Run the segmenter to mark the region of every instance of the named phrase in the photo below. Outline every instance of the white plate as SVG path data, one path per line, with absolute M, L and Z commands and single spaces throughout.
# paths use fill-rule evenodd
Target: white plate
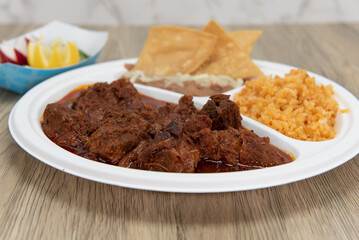
M 253 120 L 243 117 L 243 125 L 254 130 L 259 136 L 269 136 L 273 144 L 294 154 L 297 159 L 292 163 L 264 169 L 243 171 L 239 172 L 199 174 L 173 173 L 156 172 L 124 168 L 105 164 L 89 160 L 68 152 L 55 144 L 46 137 L 41 128 L 40 118 L 47 104 L 57 101 L 77 86 L 85 84 L 103 81 L 114 81 L 120 72 L 124 72 L 124 63 L 134 63 L 137 59 L 125 59 L 117 61 L 98 64 L 74 70 L 54 77 L 38 85 L 25 94 L 17 103 L 11 112 L 9 119 L 9 129 L 14 139 L 23 149 L 36 158 L 51 166 L 68 173 L 84 178 L 104 183 L 132 188 L 171 192 L 182 192 L 193 193 L 238 191 L 262 188 L 284 184 L 300 180 L 314 176 L 336 167 L 354 157 L 359 151 L 359 102 L 350 92 L 334 82 L 316 74 L 308 73 L 312 76 L 316 77 L 317 83 L 333 85 L 336 97 L 341 109 L 350 109 L 349 113 L 339 114 L 336 126 L 338 133 L 334 139 L 322 142 L 305 142 L 289 138 Z M 181 94 L 146 86 L 134 85 L 138 90 L 146 95 L 170 102 L 177 102 Z M 262 61 L 255 61 L 265 74 L 282 75 L 290 71 L 293 67 L 281 64 Z M 198 97 L 193 99 L 197 107 L 202 106 L 206 99 L 202 97 Z M 227 93 L 233 94 L 240 89 L 236 89 Z

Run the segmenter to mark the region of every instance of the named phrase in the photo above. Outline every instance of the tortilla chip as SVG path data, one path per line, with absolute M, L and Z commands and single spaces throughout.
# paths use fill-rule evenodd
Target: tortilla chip
M 132 71 L 137 70 L 141 70 L 148 76 L 162 76 L 173 75 L 177 73 L 190 73 L 196 70 L 199 66 L 205 62 L 213 51 L 215 45 L 218 37 L 205 32 L 182 27 L 168 26 L 158 26 L 151 28 L 145 44 L 138 61 Z
M 235 79 L 241 78 L 242 79 L 248 79 L 259 76 L 262 76 L 263 74 L 260 69 L 256 66 L 247 54 L 243 52 L 233 52 L 227 56 L 219 59 L 213 62 L 207 62 L 200 66 L 198 70 L 193 73 L 194 75 L 208 73 L 206 74 L 219 75 L 224 75 L 229 76 Z
M 248 55 L 248 54 L 241 50 L 241 49 L 235 41 L 219 24 L 212 20 L 203 29 L 203 31 L 216 35 L 218 39 L 212 54 L 207 61 L 203 64 L 195 71 L 191 74 L 200 74 L 204 73 L 216 75 L 226 75 L 231 77 L 235 79 L 240 78 L 245 79 L 263 75 L 261 71 L 253 62 Z
M 244 30 L 242 31 L 236 31 L 230 32 L 230 34 L 234 39 L 241 49 L 248 54 L 252 51 L 254 44 L 260 36 L 261 36 L 262 32 L 261 30 Z
M 235 42 L 234 38 L 231 37 L 226 30 L 221 27 L 218 23 L 212 20 L 201 30 L 204 32 L 212 34 L 216 36 L 217 36 L 217 42 L 215 46 L 214 50 L 211 56 L 210 56 L 212 61 L 213 61 L 226 56 L 233 51 L 241 51 L 241 49 L 237 43 Z

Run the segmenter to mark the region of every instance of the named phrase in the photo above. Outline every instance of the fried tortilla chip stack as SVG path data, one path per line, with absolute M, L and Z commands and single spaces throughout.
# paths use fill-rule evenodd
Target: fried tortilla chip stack
M 233 32 L 230 34 L 217 23 L 211 20 L 201 31 L 188 28 L 171 26 L 157 26 L 151 28 L 145 44 L 139 57 L 138 61 L 132 71 L 139 70 L 143 71 L 146 76 L 170 76 L 178 73 L 196 75 L 200 74 L 223 75 L 229 76 L 234 79 L 245 79 L 252 78 L 263 75 L 260 69 L 254 64 L 249 55 L 254 43 L 261 33 L 261 31 L 246 31 L 248 36 L 244 38 L 242 31 Z M 234 37 L 239 36 L 239 40 L 234 40 Z

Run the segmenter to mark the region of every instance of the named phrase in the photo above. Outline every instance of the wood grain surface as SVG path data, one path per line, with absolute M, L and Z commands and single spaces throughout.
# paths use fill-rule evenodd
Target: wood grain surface
M 197 239 L 359 239 L 359 161 L 357 156 L 348 162 L 328 172 L 309 179 L 281 186 L 251 191 L 211 194 L 182 194 L 154 192 L 123 188 L 99 183 L 76 177 L 55 169 L 30 156 L 17 145 L 10 135 L 7 122 L 10 111 L 21 96 L 0 88 L 0 239 L 178 239 L 182 240 Z M 251 55 L 253 58 L 283 63 L 306 69 L 332 79 L 349 90 L 357 97 L 359 96 L 359 23 L 345 24 L 250 26 L 264 30 L 263 34 L 256 44 Z M 148 27 L 108 26 L 88 27 L 110 31 L 110 38 L 98 61 L 100 62 L 138 56 L 147 35 Z M 0 39 L 9 39 L 34 28 L 36 26 L 0 25 Z M 227 26 L 228 30 L 245 29 L 245 26 Z

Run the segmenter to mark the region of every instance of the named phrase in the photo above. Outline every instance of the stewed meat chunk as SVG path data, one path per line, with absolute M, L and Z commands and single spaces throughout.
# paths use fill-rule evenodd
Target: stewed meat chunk
M 179 104 L 166 103 L 141 95 L 127 79 L 120 79 L 111 83 L 97 83 L 87 88 L 82 89 L 80 93 L 68 96 L 56 103 L 49 104 L 46 108 L 43 115 L 42 126 L 44 133 L 54 142 L 60 146 L 78 155 L 94 160 L 118 166 L 146 170 L 172 172 L 205 172 L 210 169 L 214 171 L 238 171 L 273 166 L 289 162 L 293 160 L 289 155 L 271 145 L 268 138 L 262 138 L 242 127 L 238 106 L 229 100 L 229 96 L 221 95 L 212 96 L 200 111 L 195 107 L 191 96 L 184 96 L 179 100 Z

